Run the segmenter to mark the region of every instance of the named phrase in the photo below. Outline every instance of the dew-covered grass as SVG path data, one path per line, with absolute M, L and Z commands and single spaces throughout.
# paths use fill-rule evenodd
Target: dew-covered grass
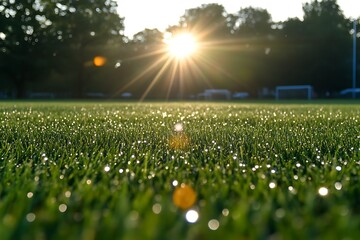
M 360 104 L 311 104 L 207 103 L 132 103 L 11 102 L 2 102 L 0 109 L 0 239 L 245 239 L 357 239 L 360 235 Z M 175 205 L 173 193 L 181 184 L 186 184 L 189 192 L 196 192 L 196 201 L 192 207 Z

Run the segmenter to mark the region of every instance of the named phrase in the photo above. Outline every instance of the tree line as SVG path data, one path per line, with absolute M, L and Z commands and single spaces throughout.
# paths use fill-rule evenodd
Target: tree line
M 136 97 L 146 96 L 150 98 L 178 98 L 181 91 L 181 96 L 187 97 L 200 92 L 207 88 L 224 88 L 234 91 L 246 91 L 255 96 L 263 89 L 271 89 L 278 85 L 312 85 L 320 97 L 332 95 L 342 89 L 351 87 L 352 71 L 352 19 L 345 17 L 336 0 L 313 1 L 303 5 L 304 19 L 292 18 L 282 22 L 274 22 L 266 9 L 248 7 L 240 9 L 237 13 L 227 13 L 221 4 L 205 4 L 195 8 L 186 10 L 176 26 L 171 26 L 164 32 L 154 29 L 145 29 L 130 38 L 123 35 L 124 19 L 118 15 L 116 1 L 112 0 L 2 0 L 0 7 L 0 94 L 20 98 L 27 97 L 29 92 L 53 92 L 59 97 L 85 97 L 90 93 L 102 93 L 110 97 L 117 97 L 126 92 L 130 92 Z M 191 32 L 196 36 L 200 46 L 199 55 L 184 63 L 169 63 L 165 50 L 164 36 L 184 31 Z M 101 59 L 101 64 L 96 64 L 95 59 Z

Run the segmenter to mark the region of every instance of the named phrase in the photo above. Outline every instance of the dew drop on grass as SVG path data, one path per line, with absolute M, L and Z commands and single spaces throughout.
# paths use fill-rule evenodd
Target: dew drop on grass
M 110 167 L 108 165 L 104 167 L 104 170 L 105 172 L 109 172 L 110 171 Z

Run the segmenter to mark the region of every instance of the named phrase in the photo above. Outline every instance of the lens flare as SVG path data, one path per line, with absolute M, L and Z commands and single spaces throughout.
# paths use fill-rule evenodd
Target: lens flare
M 94 66 L 99 67 L 104 66 L 106 64 L 107 60 L 105 57 L 101 56 L 96 56 L 95 58 L 94 56 L 93 62 Z
M 188 136 L 185 134 L 181 132 L 178 133 L 174 135 L 169 138 L 169 145 L 171 149 L 180 150 L 186 149 L 189 145 L 190 144 L 190 140 Z
M 185 184 L 181 184 L 180 187 L 177 187 L 174 192 L 173 195 L 173 202 L 175 205 L 176 206 L 184 210 L 188 209 L 193 206 L 197 199 L 197 196 L 194 190 L 189 186 Z

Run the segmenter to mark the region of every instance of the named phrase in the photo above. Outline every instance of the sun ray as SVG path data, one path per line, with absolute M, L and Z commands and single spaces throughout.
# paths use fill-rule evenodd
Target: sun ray
M 179 96 L 181 100 L 183 99 L 184 85 L 184 65 L 180 63 L 179 66 Z
M 161 65 L 161 63 L 167 60 L 167 56 L 162 56 L 162 57 L 148 67 L 141 73 L 131 80 L 124 86 L 113 94 L 115 96 L 121 92 L 125 90 L 138 81 L 148 73 L 157 67 Z
M 211 84 L 207 79 L 205 75 L 198 65 L 194 60 L 195 59 L 189 59 L 189 60 L 191 63 L 191 68 L 188 68 L 193 72 L 195 72 L 194 76 L 195 75 L 201 76 L 200 77 L 200 79 L 205 83 L 207 87 L 212 88 L 212 85 Z
M 212 73 L 214 79 L 219 79 L 219 77 L 224 76 L 230 80 L 237 80 L 234 76 L 226 71 L 226 65 L 220 66 L 216 61 L 216 57 L 224 57 L 227 51 L 247 51 L 246 41 L 239 41 L 238 39 L 224 40 L 218 39 L 211 41 L 206 41 L 206 37 L 217 29 L 213 28 L 204 32 L 197 33 L 195 38 L 190 32 L 180 32 L 173 34 L 171 38 L 165 38 L 164 43 L 154 47 L 153 51 L 148 52 L 125 59 L 131 61 L 135 61 L 139 59 L 155 57 L 154 62 L 150 63 L 144 70 L 137 74 L 114 94 L 114 96 L 127 89 L 143 79 L 146 75 L 155 74 L 140 97 L 141 102 L 147 97 L 154 87 L 160 81 L 167 81 L 165 88 L 166 99 L 169 99 L 171 95 L 177 92 L 178 98 L 183 99 L 188 90 L 195 89 L 201 86 L 209 88 L 213 88 L 211 77 Z
M 200 56 L 199 54 L 199 59 L 202 63 L 203 64 L 209 68 L 209 71 L 214 70 L 218 71 L 226 76 L 231 79 L 235 80 L 235 77 L 231 74 L 227 72 L 220 67 L 215 64 L 217 63 L 215 63 L 210 60 L 205 57 L 207 56 Z
M 140 101 L 143 101 L 156 83 L 160 78 L 164 72 L 167 68 L 170 63 L 171 63 L 171 59 L 167 59 L 167 60 L 156 75 L 154 79 L 152 80 L 150 84 L 147 88 L 142 96 L 141 95 Z
M 128 61 L 129 61 L 141 59 L 148 57 L 151 57 L 157 55 L 161 55 L 165 53 L 166 51 L 162 46 L 162 49 L 153 50 L 153 51 L 138 55 L 128 58 L 124 59 Z
M 171 90 L 175 79 L 175 76 L 177 72 L 178 68 L 178 64 L 173 64 L 172 71 L 171 70 L 170 80 L 169 87 L 168 89 L 166 98 L 169 99 Z

